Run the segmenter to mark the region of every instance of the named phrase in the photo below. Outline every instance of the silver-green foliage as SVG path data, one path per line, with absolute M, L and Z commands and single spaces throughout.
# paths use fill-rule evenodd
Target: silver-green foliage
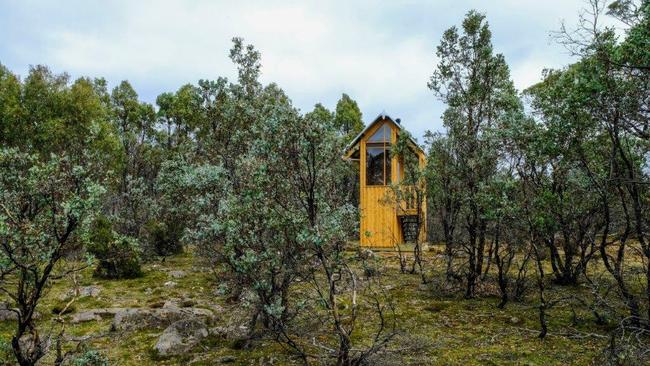
M 68 157 L 52 155 L 47 161 L 40 161 L 36 156 L 23 153 L 15 149 L 1 149 L 0 154 L 0 291 L 10 298 L 17 310 L 18 319 L 16 331 L 12 341 L 12 346 L 18 362 L 22 365 L 32 364 L 42 357 L 51 334 L 38 331 L 34 316 L 40 300 L 48 289 L 52 278 L 64 276 L 80 268 L 84 264 L 74 260 L 62 261 L 64 257 L 72 259 L 79 256 L 88 240 L 88 229 L 104 189 L 89 178 L 89 172 L 82 167 L 72 164 Z M 32 344 L 28 347 L 21 346 L 18 340 L 28 334 Z

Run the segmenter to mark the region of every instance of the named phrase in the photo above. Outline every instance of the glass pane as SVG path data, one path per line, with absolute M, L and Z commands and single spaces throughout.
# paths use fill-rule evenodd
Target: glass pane
M 385 149 L 382 147 L 366 147 L 366 185 L 384 185 L 384 155 Z
M 390 142 L 391 132 L 390 128 L 387 124 L 383 124 L 368 140 L 368 142 Z
M 391 171 L 392 173 L 391 166 L 391 160 L 392 160 L 390 156 L 390 145 L 386 143 L 386 150 L 385 157 L 386 155 L 385 164 L 385 185 L 391 184 L 392 180 L 392 176 Z

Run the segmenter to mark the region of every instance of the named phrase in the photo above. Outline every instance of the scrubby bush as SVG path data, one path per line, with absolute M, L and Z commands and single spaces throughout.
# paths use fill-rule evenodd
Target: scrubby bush
M 71 361 L 71 366 L 109 366 L 108 358 L 101 353 L 95 350 L 86 350 L 83 354 L 76 358 Z
M 12 350 L 10 343 L 4 340 L 5 339 L 0 339 L 0 365 L 11 365 L 10 360 L 11 362 L 14 358 Z
M 151 220 L 145 225 L 145 230 L 147 235 L 148 247 L 152 253 L 147 253 L 160 256 L 166 256 L 181 253 L 183 250 L 183 246 L 181 241 L 183 233 L 183 226 L 177 222 L 160 222 L 155 220 Z
M 105 189 L 93 181 L 90 170 L 75 164 L 71 156 L 51 154 L 49 160 L 42 160 L 36 155 L 23 153 L 15 149 L 0 149 L 0 291 L 5 299 L 10 299 L 18 316 L 9 329 L 13 328 L 11 339 L 12 350 L 18 365 L 36 365 L 46 354 L 50 344 L 64 339 L 64 329 L 59 330 L 56 322 L 38 324 L 36 313 L 41 312 L 43 299 L 54 280 L 66 278 L 70 275 L 83 269 L 83 265 L 76 255 L 79 249 L 87 246 L 88 232 Z
M 88 250 L 92 254 L 99 260 L 94 274 L 98 277 L 111 279 L 126 278 L 133 278 L 141 276 L 140 257 L 140 250 L 138 241 L 136 239 L 117 234 L 112 228 L 110 221 L 104 215 L 95 220 L 90 236 L 90 244 Z

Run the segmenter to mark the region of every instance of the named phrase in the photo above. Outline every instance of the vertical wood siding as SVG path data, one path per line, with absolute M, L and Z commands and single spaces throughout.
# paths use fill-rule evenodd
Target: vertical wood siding
M 388 121 L 376 124 L 373 128 L 369 129 L 360 142 L 360 209 L 361 213 L 360 224 L 360 245 L 366 247 L 388 248 L 393 247 L 401 241 L 402 235 L 397 213 L 397 208 L 390 198 L 391 191 L 388 186 L 366 186 L 366 144 L 368 137 L 373 135 L 376 130 L 386 123 L 391 127 L 391 142 L 395 144 L 398 131 L 397 126 Z M 391 165 L 391 174 L 393 183 L 398 179 L 398 165 L 397 158 L 392 158 Z M 421 229 L 421 239 L 426 238 L 426 225 L 424 222 Z M 420 156 L 422 164 L 425 157 Z

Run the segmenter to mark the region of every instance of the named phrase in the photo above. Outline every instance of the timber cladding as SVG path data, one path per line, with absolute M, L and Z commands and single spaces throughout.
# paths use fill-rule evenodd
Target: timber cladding
M 397 158 L 390 156 L 391 145 L 397 141 L 398 134 L 402 127 L 386 115 L 380 115 L 353 140 L 346 150 L 346 158 L 350 158 L 353 152 L 359 151 L 360 186 L 360 243 L 361 247 L 391 248 L 405 242 L 401 217 L 407 215 L 415 215 L 415 209 L 398 209 L 390 184 L 398 181 L 399 177 L 403 175 L 403 168 Z M 426 237 L 426 226 L 424 222 L 419 229 L 421 241 Z M 417 148 L 419 159 L 424 164 L 424 152 Z M 407 233 L 406 238 L 412 236 Z M 425 213 L 426 206 L 422 209 Z

